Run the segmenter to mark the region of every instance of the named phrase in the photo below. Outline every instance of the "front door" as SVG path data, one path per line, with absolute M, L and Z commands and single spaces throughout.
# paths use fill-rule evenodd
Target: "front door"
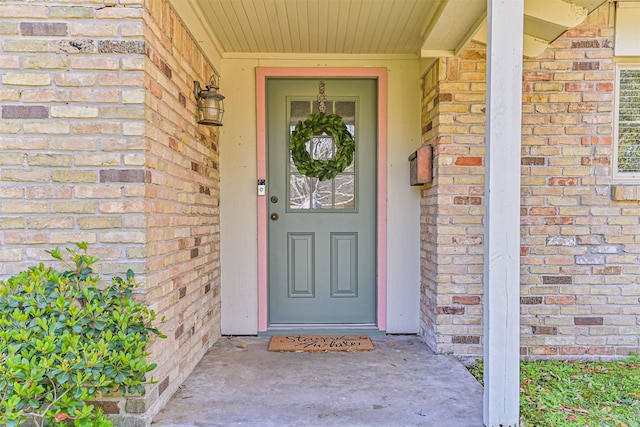
M 374 327 L 376 322 L 376 221 L 377 81 L 373 79 L 325 79 L 326 114 L 340 114 L 356 142 L 354 162 L 333 179 L 323 181 L 305 176 L 298 172 L 291 158 L 289 140 L 297 122 L 306 120 L 310 113 L 318 111 L 319 79 L 272 78 L 267 80 L 268 213 L 268 268 L 269 328 L 326 327 L 357 325 Z M 321 134 L 311 138 L 307 146 L 314 159 L 327 159 L 333 156 L 336 148 L 333 139 Z

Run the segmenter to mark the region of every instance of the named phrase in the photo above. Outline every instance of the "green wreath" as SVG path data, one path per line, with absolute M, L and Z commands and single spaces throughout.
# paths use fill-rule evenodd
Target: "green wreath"
M 323 112 L 318 112 L 310 115 L 304 122 L 298 121 L 290 140 L 290 146 L 292 158 L 296 167 L 301 174 L 317 178 L 321 181 L 329 180 L 345 170 L 353 161 L 355 149 L 355 142 L 343 121 L 341 116 L 335 114 L 327 115 Z M 306 143 L 314 134 L 326 129 L 331 134 L 336 143 L 337 149 L 333 158 L 327 160 L 313 159 L 306 147 Z

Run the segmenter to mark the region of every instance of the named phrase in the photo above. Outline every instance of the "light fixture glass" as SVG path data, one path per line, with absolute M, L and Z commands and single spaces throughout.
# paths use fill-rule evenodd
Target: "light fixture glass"
M 222 126 L 222 120 L 224 112 L 224 105 L 223 101 L 225 97 L 218 92 L 219 88 L 214 76 L 212 76 L 205 90 L 202 90 L 199 82 L 194 80 L 194 92 L 197 102 L 197 122 L 200 124 L 218 126 Z

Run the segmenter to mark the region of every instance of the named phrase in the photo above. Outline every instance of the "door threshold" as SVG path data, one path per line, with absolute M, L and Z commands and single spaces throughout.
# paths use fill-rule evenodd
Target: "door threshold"
M 352 335 L 356 334 L 372 336 L 386 336 L 386 331 L 380 329 L 374 324 L 273 324 L 265 331 L 258 332 L 258 336 L 268 337 L 278 335 L 300 335 L 304 334 L 309 335 Z

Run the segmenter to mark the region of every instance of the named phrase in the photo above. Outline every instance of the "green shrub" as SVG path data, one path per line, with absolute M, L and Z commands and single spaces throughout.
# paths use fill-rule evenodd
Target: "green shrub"
M 68 269 L 62 272 L 42 264 L 32 267 L 5 281 L 0 281 L 0 424 L 10 426 L 20 425 L 30 420 L 38 426 L 61 422 L 78 426 L 108 426 L 113 425 L 88 403 L 106 392 L 112 392 L 145 394 L 146 375 L 157 366 L 146 362 L 146 345 L 154 334 L 163 337 L 152 324 L 156 313 L 132 299 L 132 290 L 138 285 L 130 269 L 125 278 L 115 277 L 110 285 L 98 288 L 99 276 L 93 275 L 92 266 L 99 260 L 87 254 L 85 243 L 79 243 L 75 249 L 66 249 L 66 253 L 57 248 L 48 252 Z

